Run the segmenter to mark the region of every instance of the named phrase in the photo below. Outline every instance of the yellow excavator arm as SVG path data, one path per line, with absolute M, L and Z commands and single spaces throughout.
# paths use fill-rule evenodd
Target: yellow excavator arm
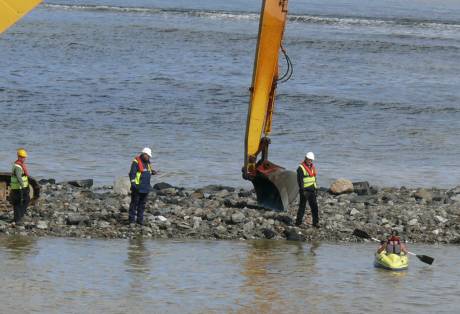
M 41 0 L 0 0 L 0 34 L 2 33 L 19 20 L 40 3 L 43 1 Z
M 248 111 L 245 144 L 245 151 L 243 171 L 243 178 L 253 182 L 259 204 L 264 207 L 276 210 L 286 210 L 290 202 L 297 197 L 298 190 L 296 178 L 296 174 L 268 161 L 268 146 L 270 142 L 269 136 L 271 131 L 273 113 L 275 102 L 275 93 L 277 85 L 279 64 L 279 53 L 281 49 L 287 15 L 288 0 L 263 0 L 259 25 L 259 32 L 254 64 L 252 84 L 250 89 L 251 93 Z M 262 156 L 258 161 L 260 152 Z

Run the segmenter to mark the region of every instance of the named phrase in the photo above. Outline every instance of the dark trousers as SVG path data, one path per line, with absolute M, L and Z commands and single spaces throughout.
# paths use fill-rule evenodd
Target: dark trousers
M 14 220 L 16 223 L 20 223 L 25 214 L 30 201 L 29 188 L 24 188 L 26 189 L 17 189 L 11 190 L 10 199 L 14 209 Z
M 308 200 L 312 215 L 312 222 L 314 226 L 318 225 L 319 221 L 318 206 L 316 197 L 316 193 L 315 189 L 305 189 L 300 191 L 299 192 L 300 196 L 299 207 L 297 214 L 296 224 L 299 225 L 302 223 L 305 212 L 306 204 L 307 200 Z
M 136 220 L 138 224 L 142 224 L 143 222 L 144 211 L 148 193 L 140 193 L 136 190 L 131 190 L 131 201 L 129 209 L 129 223 L 134 223 Z M 136 217 L 136 213 L 137 215 L 137 220 Z

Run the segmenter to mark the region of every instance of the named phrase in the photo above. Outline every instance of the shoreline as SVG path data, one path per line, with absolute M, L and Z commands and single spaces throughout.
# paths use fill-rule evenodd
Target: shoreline
M 158 183 L 149 195 L 145 210 L 143 226 L 127 224 L 130 199 L 128 187 L 120 177 L 112 186 L 94 188 L 87 186 L 78 187 L 67 183 L 56 184 L 51 180 L 41 180 L 41 196 L 37 203 L 29 207 L 22 226 L 12 224 L 13 212 L 10 204 L 0 203 L 0 235 L 19 235 L 37 237 L 61 237 L 110 239 L 115 238 L 125 239 L 139 237 L 157 239 L 243 240 L 263 239 L 284 240 L 343 242 L 363 242 L 351 234 L 355 228 L 364 230 L 377 238 L 382 238 L 393 229 L 398 230 L 402 237 L 412 243 L 429 243 L 460 244 L 460 186 L 449 189 L 427 188 L 409 189 L 404 187 L 382 188 L 373 187 L 366 193 L 331 194 L 327 188 L 319 188 L 318 199 L 321 227 L 317 229 L 308 224 L 310 217 L 307 207 L 305 221 L 299 228 L 293 225 L 297 211 L 297 201 L 291 204 L 287 212 L 278 212 L 258 209 L 255 194 L 252 190 L 213 185 L 195 189 L 174 187 L 166 183 Z

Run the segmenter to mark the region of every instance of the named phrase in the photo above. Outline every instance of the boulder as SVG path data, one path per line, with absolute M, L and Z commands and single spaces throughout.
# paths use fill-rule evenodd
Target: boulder
M 162 190 L 166 189 L 173 188 L 173 186 L 165 182 L 159 182 L 161 183 L 157 183 L 152 187 L 156 190 Z
M 263 230 L 262 228 L 262 232 L 265 238 L 267 239 L 271 239 L 275 237 L 276 235 L 276 234 L 273 230 L 268 228 L 264 228 Z
M 350 180 L 342 178 L 340 178 L 331 184 L 330 188 L 330 192 L 333 194 L 337 195 L 345 193 L 349 193 L 353 192 L 353 184 Z
M 364 182 L 354 182 L 352 183 L 353 187 L 353 191 L 359 195 L 370 195 L 370 187 L 368 182 L 366 181 L 362 181 Z
M 288 228 L 284 230 L 284 235 L 285 235 L 287 240 L 292 241 L 304 241 L 305 239 L 303 235 L 294 228 Z
M 414 198 L 417 200 L 423 200 L 427 203 L 433 202 L 432 201 L 433 197 L 433 193 L 427 189 L 421 188 L 422 189 L 418 189 L 414 194 Z
M 76 180 L 65 182 L 68 184 L 76 187 L 85 188 L 91 188 L 93 185 L 93 179 L 85 179 L 83 180 Z
M 67 224 L 70 225 L 78 225 L 80 224 L 89 222 L 89 217 L 84 215 L 76 214 L 72 214 L 69 214 L 66 220 Z
M 113 191 L 115 194 L 127 196 L 130 192 L 130 189 L 131 185 L 130 181 L 128 177 L 119 177 L 114 181 Z

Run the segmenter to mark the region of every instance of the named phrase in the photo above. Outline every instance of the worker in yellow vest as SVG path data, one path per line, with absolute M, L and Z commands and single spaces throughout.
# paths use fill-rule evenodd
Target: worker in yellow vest
M 151 148 L 145 147 L 140 154 L 133 159 L 129 175 L 131 186 L 131 201 L 129 209 L 129 224 L 137 222 L 137 224 L 143 225 L 144 212 L 148 194 L 151 190 L 150 180 L 151 182 L 151 176 L 157 173 L 151 166 L 150 159 L 152 156 Z
M 312 223 L 314 227 L 319 228 L 319 219 L 317 199 L 316 197 L 317 193 L 317 172 L 313 163 L 315 157 L 313 152 L 308 152 L 305 157 L 304 161 L 300 164 L 297 170 L 297 179 L 299 187 L 299 196 L 300 194 L 299 208 L 297 213 L 296 224 L 299 227 L 302 223 L 304 214 L 305 214 L 306 203 L 308 199 L 311 210 L 312 216 Z
M 28 155 L 25 149 L 21 148 L 17 150 L 17 159 L 14 163 L 12 169 L 11 179 L 10 186 L 10 199 L 14 209 L 14 220 L 17 225 L 20 224 L 25 214 L 30 201 L 29 177 L 29 173 L 25 163 L 25 161 Z

